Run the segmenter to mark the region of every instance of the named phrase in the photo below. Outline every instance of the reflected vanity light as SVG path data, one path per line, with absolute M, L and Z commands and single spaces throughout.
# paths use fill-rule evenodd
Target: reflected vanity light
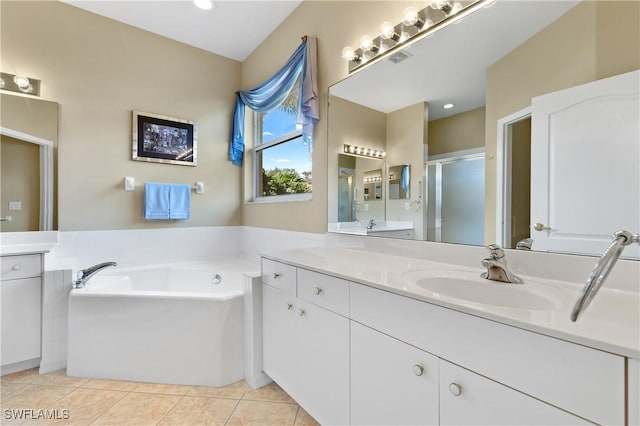
M 199 8 L 205 10 L 209 10 L 215 7 L 215 5 L 213 1 L 209 0 L 194 0 L 194 4 Z
M 386 157 L 386 152 L 384 151 L 370 148 L 358 147 L 353 145 L 347 144 L 343 144 L 343 152 L 346 154 L 361 156 L 371 158 L 376 158 L 380 159 Z
M 436 31 L 458 21 L 469 14 L 483 7 L 493 4 L 496 0 L 462 0 L 458 1 L 446 0 L 433 0 L 424 8 L 420 10 L 414 7 L 409 7 L 404 10 L 401 22 L 396 25 L 389 21 L 383 22 L 380 26 L 380 35 L 372 39 L 367 34 L 360 39 L 360 46 L 357 50 L 347 45 L 342 51 L 342 58 L 348 62 L 348 72 L 351 73 L 386 56 L 390 52 L 407 47 L 413 43 L 432 34 Z
M 20 75 L 16 75 L 2 72 L 0 75 L 0 89 L 2 90 L 31 95 L 36 96 L 40 96 L 40 80 Z

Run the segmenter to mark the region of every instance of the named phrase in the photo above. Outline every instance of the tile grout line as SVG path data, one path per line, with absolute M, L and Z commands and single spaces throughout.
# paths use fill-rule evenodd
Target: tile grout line
M 236 399 L 236 403 L 233 409 L 229 415 L 228 416 L 224 423 L 225 426 L 228 424 L 236 410 L 239 404 L 242 399 L 238 399 L 237 401 Z
M 175 408 L 184 397 L 186 394 L 185 392 L 185 395 L 180 396 L 180 397 L 174 404 L 155 424 L 155 425 L 159 425 Z

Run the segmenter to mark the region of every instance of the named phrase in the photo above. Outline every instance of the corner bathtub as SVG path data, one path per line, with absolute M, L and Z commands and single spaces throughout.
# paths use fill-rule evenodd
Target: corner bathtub
M 244 274 L 260 270 L 256 265 L 234 259 L 211 263 L 186 263 L 128 268 L 110 268 L 91 278 L 85 288 L 71 290 L 69 298 L 67 374 L 82 377 L 207 386 L 223 386 L 242 379 L 244 371 L 243 310 Z M 221 276 L 221 282 L 215 283 L 215 275 Z

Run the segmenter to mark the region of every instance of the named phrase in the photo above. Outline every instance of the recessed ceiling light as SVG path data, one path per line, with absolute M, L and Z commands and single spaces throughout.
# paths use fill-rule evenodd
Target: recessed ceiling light
M 204 10 L 208 10 L 214 8 L 215 6 L 214 2 L 210 0 L 194 0 L 194 4 L 199 8 Z
M 450 109 L 454 107 L 454 104 L 452 103 L 448 103 L 442 106 L 444 107 L 442 108 L 446 109 Z

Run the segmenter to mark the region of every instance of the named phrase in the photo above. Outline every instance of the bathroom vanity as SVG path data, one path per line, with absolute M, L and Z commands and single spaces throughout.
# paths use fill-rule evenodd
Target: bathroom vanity
M 581 287 L 567 283 L 525 277 L 525 285 L 513 287 L 478 278 L 479 270 L 355 250 L 325 247 L 271 253 L 262 258 L 264 371 L 321 424 L 633 424 L 637 419 L 639 325 L 633 319 L 638 309 L 638 295 L 602 291 L 591 308 L 576 324 L 569 321 L 569 312 Z

